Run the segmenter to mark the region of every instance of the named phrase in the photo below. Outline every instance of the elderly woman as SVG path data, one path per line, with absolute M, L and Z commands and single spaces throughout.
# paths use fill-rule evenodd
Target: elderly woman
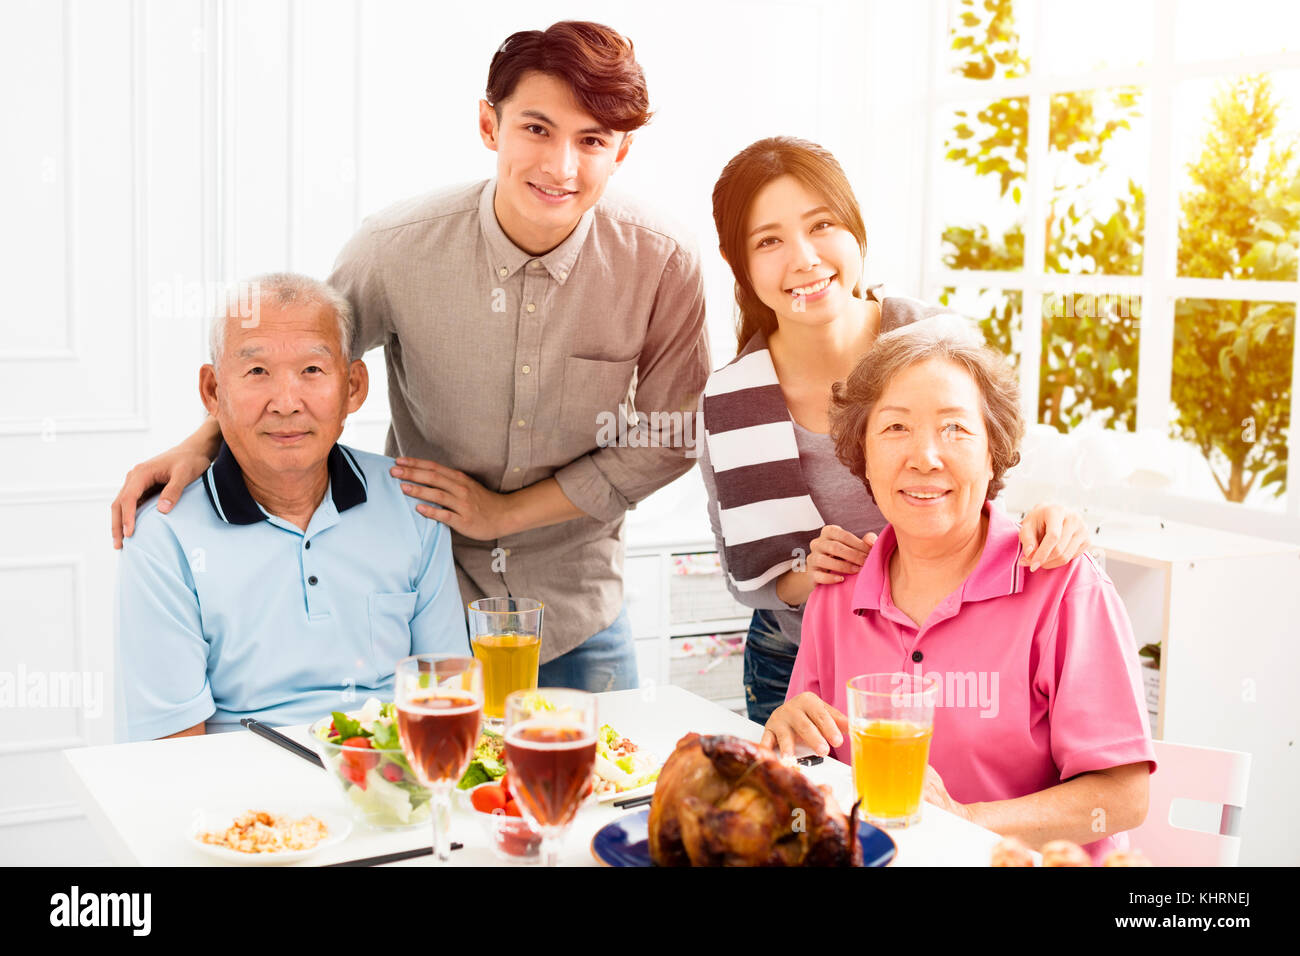
M 846 681 L 863 673 L 907 672 L 936 677 L 940 688 L 925 788 L 925 799 L 1003 835 L 1014 836 L 1035 847 L 1057 838 L 1084 844 L 1095 859 L 1127 843 L 1121 832 L 1141 824 L 1147 811 L 1148 775 L 1155 765 L 1130 623 L 1113 584 L 1085 553 L 1062 567 L 1031 572 L 1020 565 L 1019 526 L 990 503 L 1017 456 L 1024 429 L 1014 375 L 1000 355 L 973 340 L 965 324 L 937 317 L 881 336 L 870 354 L 835 391 L 830 417 L 838 458 L 857 476 L 889 523 L 859 571 L 838 584 L 820 584 L 809 599 L 787 700 L 767 721 L 763 742 L 789 754 L 797 741 L 848 762 Z

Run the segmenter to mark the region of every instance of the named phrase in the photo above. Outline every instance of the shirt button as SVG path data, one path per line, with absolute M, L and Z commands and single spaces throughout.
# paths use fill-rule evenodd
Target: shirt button
M 516 466 L 512 468 L 513 473 L 514 472 L 518 472 L 521 470 L 519 466 Z
M 504 266 L 499 268 L 498 272 L 501 277 L 506 277 L 508 274 L 508 268 Z
M 923 659 L 923 654 L 918 650 L 912 652 L 911 658 L 914 663 L 920 663 Z
M 523 365 L 521 370 L 523 374 L 529 374 L 531 370 L 530 365 Z
M 509 557 L 511 554 L 511 550 L 509 549 L 505 549 L 504 552 L 504 556 Z
M 525 420 L 522 420 L 522 419 L 517 421 L 518 428 L 519 427 L 525 427 Z
M 309 585 L 316 585 L 318 582 L 318 578 L 313 575 L 308 578 Z
M 561 271 L 559 274 L 559 280 L 565 280 L 568 274 L 567 271 Z
M 530 313 L 534 313 L 536 311 L 536 307 L 534 303 L 530 303 L 526 305 L 526 311 Z
M 311 541 L 306 541 L 304 545 L 305 550 L 306 549 L 310 549 L 311 545 Z

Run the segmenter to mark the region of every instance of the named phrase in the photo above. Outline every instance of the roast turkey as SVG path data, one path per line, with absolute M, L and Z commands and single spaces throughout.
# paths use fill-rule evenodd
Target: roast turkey
M 661 770 L 649 812 L 649 843 L 652 862 L 662 866 L 848 866 L 862 863 L 855 813 L 845 814 L 827 788 L 816 787 L 796 768 L 784 764 L 775 752 L 732 736 L 702 736 L 691 732 L 681 739 Z

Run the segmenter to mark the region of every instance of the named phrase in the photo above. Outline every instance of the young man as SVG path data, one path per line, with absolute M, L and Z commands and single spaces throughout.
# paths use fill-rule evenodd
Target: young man
M 698 256 L 679 234 L 637 205 L 603 199 L 604 189 L 650 114 L 644 78 L 629 41 L 598 23 L 561 22 L 544 31 L 516 32 L 493 57 L 479 119 L 479 135 L 498 158 L 495 179 L 403 202 L 367 220 L 339 257 L 331 282 L 353 303 L 359 327 L 353 354 L 384 344 L 393 417 L 385 451 L 400 459 L 394 471 L 425 516 L 452 527 L 454 553 L 463 600 L 507 594 L 537 598 L 545 602 L 540 682 L 602 691 L 636 686 L 636 664 L 622 593 L 624 510 L 690 469 L 678 436 L 632 425 L 630 447 L 602 447 L 610 416 L 660 423 L 694 410 L 710 368 Z M 186 445 L 133 470 L 114 507 L 129 532 L 135 501 L 151 484 L 166 480 L 160 511 L 174 498 L 178 478 L 192 480 L 214 450 L 218 429 L 209 421 Z

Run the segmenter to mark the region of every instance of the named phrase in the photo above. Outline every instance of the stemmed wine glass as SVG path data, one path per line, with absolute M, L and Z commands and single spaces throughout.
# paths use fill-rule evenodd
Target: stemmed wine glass
M 395 696 L 401 746 L 416 776 L 431 791 L 432 845 L 436 861 L 444 863 L 450 859 L 449 836 L 452 786 L 464 775 L 479 736 L 484 696 L 481 662 L 471 657 L 426 654 L 408 657 L 398 662 L 395 669 Z
M 598 722 L 596 698 L 592 693 L 569 689 L 548 688 L 512 692 L 505 701 L 505 754 L 511 789 L 523 815 L 542 833 L 541 862 L 546 866 L 556 866 L 565 833 L 588 792 L 595 763 Z

